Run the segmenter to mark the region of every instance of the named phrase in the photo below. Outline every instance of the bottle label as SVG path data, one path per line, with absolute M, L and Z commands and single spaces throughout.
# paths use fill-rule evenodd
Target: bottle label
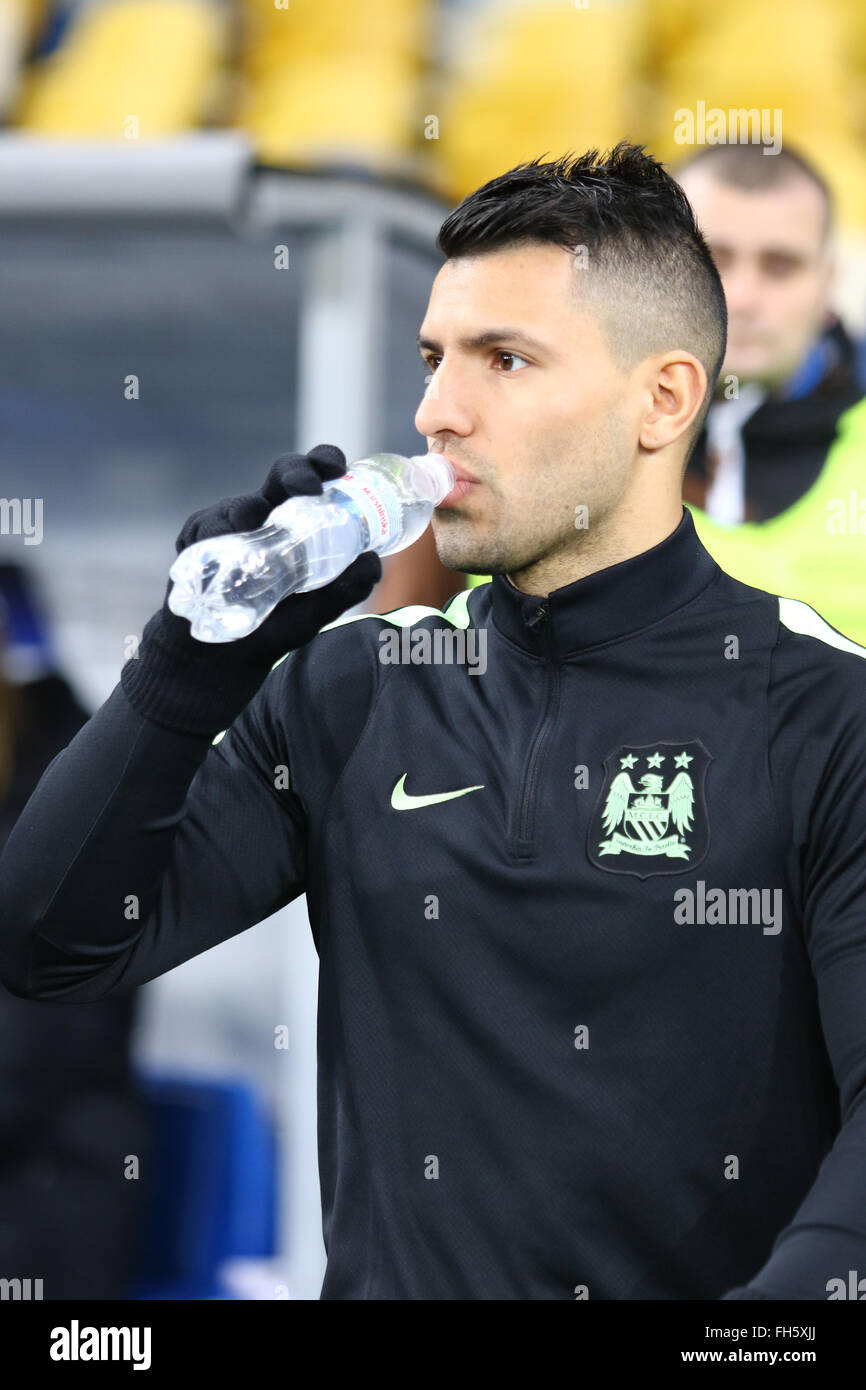
M 395 490 L 389 487 L 386 480 L 378 478 L 372 479 L 370 475 L 362 471 L 347 473 L 340 478 L 325 484 L 325 490 L 335 489 L 351 498 L 367 522 L 370 536 L 370 549 L 378 550 L 384 545 L 393 541 L 401 532 L 401 504 Z

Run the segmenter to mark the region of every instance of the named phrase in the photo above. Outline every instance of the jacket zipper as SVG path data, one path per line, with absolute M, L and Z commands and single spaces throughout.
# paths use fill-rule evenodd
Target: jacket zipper
M 544 714 L 533 742 L 523 779 L 521 792 L 517 840 L 524 845 L 531 840 L 531 832 L 534 821 L 534 811 L 541 755 L 557 713 L 560 679 L 559 665 L 550 661 L 552 643 L 548 608 L 543 604 L 528 625 L 534 627 L 543 623 L 546 643 L 549 678 Z

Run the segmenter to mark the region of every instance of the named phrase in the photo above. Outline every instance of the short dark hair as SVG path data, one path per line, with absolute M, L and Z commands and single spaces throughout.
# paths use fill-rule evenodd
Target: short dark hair
M 710 405 L 726 349 L 727 314 L 722 283 L 685 193 L 659 162 L 638 145 L 623 141 L 603 155 L 596 148 L 578 156 L 572 152 L 544 164 L 539 158 L 518 165 L 467 195 L 442 223 L 436 244 L 448 260 L 533 243 L 548 243 L 584 253 L 586 266 L 596 272 L 581 286 L 597 304 L 614 356 L 626 367 L 654 353 L 682 347 L 701 360 L 709 380 L 703 404 L 691 428 L 689 442 L 693 447 Z
M 721 143 L 703 147 L 675 168 L 674 173 L 677 178 L 690 169 L 703 168 L 720 183 L 746 191 L 759 191 L 780 187 L 799 177 L 804 177 L 817 187 L 825 205 L 824 240 L 829 236 L 834 217 L 834 200 L 830 187 L 814 165 L 796 149 L 786 145 L 773 155 L 765 155 L 763 144 L 741 143 Z

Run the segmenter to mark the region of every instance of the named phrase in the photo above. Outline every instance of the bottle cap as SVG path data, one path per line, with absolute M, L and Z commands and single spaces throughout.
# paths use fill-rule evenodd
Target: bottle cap
M 410 461 L 424 467 L 433 481 L 436 494 L 434 505 L 438 505 L 445 498 L 455 485 L 456 477 L 453 466 L 445 456 L 437 452 L 430 452 L 420 456 L 413 456 Z

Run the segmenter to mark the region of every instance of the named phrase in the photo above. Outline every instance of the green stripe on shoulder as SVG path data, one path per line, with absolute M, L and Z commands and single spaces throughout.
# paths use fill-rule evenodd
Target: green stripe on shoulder
M 834 628 L 814 609 L 804 601 L 779 596 L 779 617 L 782 624 L 792 631 L 814 637 L 834 647 L 866 658 L 866 649 Z
M 473 589 L 466 589 L 458 593 L 449 601 L 444 610 L 424 605 L 409 605 L 384 613 L 364 613 L 343 615 L 322 627 L 320 633 L 354 622 L 366 619 L 386 620 L 402 627 L 407 627 L 431 615 L 443 617 L 454 626 L 458 628 L 468 628 L 470 619 L 468 601 Z M 281 664 L 292 652 L 287 650 L 273 665 L 271 671 Z M 223 730 L 216 735 L 211 744 L 215 745 L 223 738 L 227 730 Z
M 407 626 L 427 616 L 441 614 L 439 609 L 418 604 L 405 606 L 386 613 L 366 613 L 343 615 L 325 626 L 319 631 L 324 632 L 350 623 L 368 619 L 386 619 L 401 626 Z
M 352 622 L 368 619 L 386 620 L 403 628 L 430 616 L 439 616 L 444 618 L 455 626 L 464 628 L 469 625 L 468 599 L 472 591 L 468 589 L 460 592 L 449 601 L 444 610 L 420 604 L 409 605 L 382 613 L 365 613 L 344 615 L 323 627 L 321 633 Z

